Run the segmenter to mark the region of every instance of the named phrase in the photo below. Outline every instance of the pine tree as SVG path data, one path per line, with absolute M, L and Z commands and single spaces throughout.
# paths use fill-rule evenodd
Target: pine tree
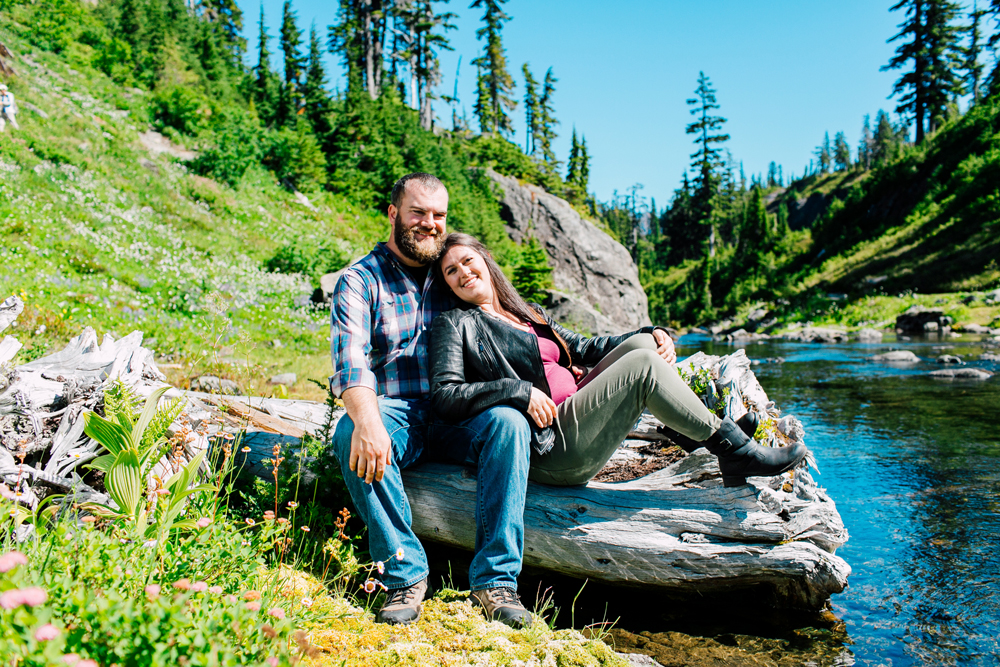
M 541 116 L 539 102 L 538 83 L 531 72 L 528 63 L 524 63 L 521 70 L 525 80 L 525 92 L 524 96 L 526 131 L 526 138 L 525 153 L 534 156 L 538 148 L 538 138 L 541 134 L 539 122 Z
M 538 115 L 537 124 L 539 128 L 539 134 L 537 148 L 549 173 L 557 172 L 560 164 L 556 157 L 552 144 L 557 137 L 555 130 L 558 121 L 555 116 L 552 98 L 554 94 L 556 80 L 551 67 L 546 71 L 542 92 L 538 104 Z
M 984 47 L 981 26 L 982 19 L 990 12 L 979 9 L 975 1 L 972 10 L 969 14 L 970 23 L 966 29 L 969 44 L 963 51 L 964 59 L 962 68 L 965 73 L 963 79 L 966 86 L 966 92 L 973 95 L 973 104 L 978 104 L 982 90 L 982 80 L 985 67 L 981 60 L 981 55 Z
M 750 200 L 747 205 L 739 238 L 738 251 L 738 258 L 748 268 L 757 266 L 759 255 L 765 251 L 771 240 L 771 233 L 768 216 L 761 195 L 761 188 L 753 187 L 750 194 Z
M 898 148 L 898 134 L 885 111 L 879 110 L 877 117 L 871 157 L 873 166 L 882 166 L 895 159 Z
M 833 159 L 831 144 L 829 134 L 827 131 L 825 134 L 824 142 L 816 149 L 814 153 L 817 157 L 820 173 L 825 174 L 829 172 Z
M 474 110 L 477 115 L 482 133 L 491 132 L 503 135 L 512 132 L 513 127 L 509 113 L 518 106 L 512 97 L 514 87 L 514 83 L 507 69 L 506 56 L 501 37 L 502 23 L 511 19 L 500 7 L 508 0 L 474 0 L 469 8 L 484 8 L 484 14 L 482 18 L 485 25 L 476 31 L 477 40 L 486 40 L 484 54 L 472 61 L 477 68 L 478 75 L 477 90 L 478 94 Z
M 447 31 L 456 27 L 448 21 L 456 17 L 455 13 L 434 14 L 431 0 L 409 0 L 405 2 L 398 2 L 393 13 L 404 30 L 393 29 L 394 34 L 406 45 L 406 49 L 399 51 L 396 45 L 393 50 L 393 61 L 404 60 L 409 63 L 411 76 L 410 87 L 410 105 L 419 110 L 421 126 L 429 131 L 433 124 L 433 88 L 440 83 L 440 62 L 437 56 L 439 50 L 453 50 L 444 34 L 434 31 L 439 28 Z
M 715 222 L 713 214 L 715 196 L 720 181 L 719 170 L 723 163 L 721 158 L 722 150 L 718 145 L 730 139 L 729 135 L 721 132 L 722 126 L 727 122 L 725 118 L 711 114 L 720 107 L 716 99 L 716 92 L 704 72 L 700 72 L 695 97 L 687 100 L 687 104 L 691 106 L 690 113 L 698 119 L 686 127 L 686 133 L 694 135 L 698 150 L 692 154 L 692 169 L 695 173 L 695 192 L 692 204 L 697 221 L 708 227 L 708 257 L 715 257 Z
M 899 26 L 900 32 L 889 40 L 910 39 L 898 47 L 895 55 L 881 70 L 901 69 L 912 61 L 912 70 L 904 73 L 894 86 L 893 95 L 902 95 L 896 111 L 913 118 L 915 126 L 915 142 L 923 143 L 926 131 L 934 131 L 943 118 L 948 104 L 961 91 L 961 83 L 955 71 L 958 65 L 958 28 L 952 24 L 959 11 L 958 4 L 950 0 L 901 0 L 889 9 L 895 11 L 905 8 L 906 18 Z
M 285 0 L 283 7 L 283 13 L 280 42 L 284 58 L 284 79 L 281 90 L 278 114 L 278 124 L 285 127 L 296 127 L 296 117 L 302 108 L 302 77 L 306 62 L 300 51 L 302 42 L 302 33 L 296 25 L 296 14 L 292 8 L 291 0 Z
M 278 82 L 275 74 L 271 68 L 269 42 L 271 38 L 268 34 L 264 19 L 264 9 L 261 3 L 259 23 L 258 50 L 258 62 L 254 69 L 253 101 L 259 117 L 263 125 L 267 126 L 274 123 L 277 110 L 277 86 Z
M 242 36 L 243 26 L 243 13 L 235 0 L 199 0 L 199 6 L 202 11 L 202 15 L 214 28 L 213 33 L 217 35 L 230 65 L 239 67 L 242 62 L 242 57 L 246 50 L 246 39 Z
M 838 132 L 835 136 L 833 151 L 833 160 L 837 171 L 845 171 L 850 169 L 852 162 L 850 149 L 843 132 Z
M 872 153 L 874 140 L 871 129 L 870 115 L 866 114 L 864 120 L 861 136 L 858 147 L 857 160 L 858 167 L 863 170 L 867 170 L 871 168 L 872 164 Z
M 530 233 L 521 245 L 520 260 L 514 271 L 513 284 L 521 296 L 528 302 L 544 303 L 547 298 L 547 291 L 552 285 L 551 277 L 552 269 L 549 264 L 547 253 L 535 237 Z
M 325 137 L 331 130 L 329 115 L 331 108 L 331 101 L 330 96 L 326 89 L 326 75 L 322 60 L 322 51 L 315 24 L 311 25 L 309 53 L 303 89 L 304 114 L 318 137 Z
M 574 126 L 572 130 L 570 151 L 567 162 L 567 168 L 566 181 L 574 185 L 579 177 L 579 166 L 581 154 L 580 146 Z
M 767 179 L 767 187 L 770 188 L 778 186 L 778 168 L 776 162 L 771 161 L 768 168 Z
M 581 135 L 579 152 L 578 175 L 575 182 L 583 192 L 588 192 L 589 184 L 590 157 L 586 142 L 585 136 Z

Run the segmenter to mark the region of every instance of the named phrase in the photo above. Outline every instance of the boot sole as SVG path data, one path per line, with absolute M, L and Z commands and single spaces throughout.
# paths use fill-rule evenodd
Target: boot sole
M 805 457 L 809 450 L 806 450 L 803 454 L 781 469 L 773 473 L 765 475 L 742 475 L 730 476 L 724 475 L 722 476 L 724 487 L 729 488 L 745 485 L 748 476 L 763 477 L 771 477 L 779 475 L 798 466 Z

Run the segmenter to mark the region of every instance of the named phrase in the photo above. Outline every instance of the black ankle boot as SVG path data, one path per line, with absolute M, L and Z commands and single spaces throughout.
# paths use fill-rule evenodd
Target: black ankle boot
M 663 434 L 672 442 L 676 445 L 682 448 L 685 452 L 690 453 L 701 447 L 705 446 L 704 442 L 696 441 L 664 425 L 657 427 L 657 432 Z M 752 438 L 756 431 L 761 420 L 756 413 L 749 411 L 735 423 L 740 427 L 740 428 L 748 437 Z
M 744 485 L 748 476 L 773 476 L 792 469 L 802 461 L 808 451 L 804 444 L 800 443 L 787 447 L 763 447 L 750 438 L 738 424 L 725 417 L 722 427 L 710 438 L 701 445 L 717 456 L 725 488 Z

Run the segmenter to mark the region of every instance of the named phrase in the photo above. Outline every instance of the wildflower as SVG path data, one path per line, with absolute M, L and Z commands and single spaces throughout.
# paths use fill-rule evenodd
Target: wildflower
M 26 565 L 28 562 L 27 558 L 19 551 L 12 551 L 0 556 L 0 573 L 4 573 L 9 571 L 20 565 Z
M 261 594 L 255 590 L 251 590 L 246 592 L 243 596 L 245 600 L 250 601 L 258 600 L 261 598 Z
M 284 619 L 286 615 L 284 609 L 277 607 L 268 610 L 268 615 L 277 619 L 280 620 Z
M 248 446 L 244 446 L 241 450 L 241 452 L 245 453 L 249 453 L 251 450 L 252 449 Z
M 295 510 L 299 505 L 300 504 L 295 501 L 289 501 L 287 505 L 288 509 L 291 511 Z
M 256 601 L 252 601 L 247 603 L 246 604 L 246 608 L 251 611 L 255 612 L 260 610 L 261 606 L 261 603 Z
M 402 561 L 404 557 L 404 551 L 402 548 L 398 548 L 395 554 L 397 561 Z
M 47 641 L 56 638 L 60 632 L 57 627 L 49 623 L 41 626 L 35 631 L 34 637 L 38 641 Z
M 267 658 L 265 662 L 267 662 L 270 667 L 279 667 L 277 666 L 281 663 L 280 662 L 277 658 L 272 656 L 272 657 Z
M 208 588 L 208 592 L 214 595 L 220 595 L 223 591 L 222 587 L 215 585 L 217 586 L 212 586 Z
M 91 515 L 89 515 L 81 518 L 81 522 L 86 523 L 93 523 L 97 521 L 97 518 Z
M 207 527 L 212 524 L 212 519 L 205 517 L 201 517 L 196 523 L 197 527 L 203 529 Z
M 186 591 L 191 589 L 191 581 L 187 578 L 183 578 L 173 583 L 173 587 L 180 590 Z
M 309 526 L 302 526 L 301 529 L 304 532 L 310 532 L 311 528 L 310 530 Z
M 157 598 L 159 595 L 161 590 L 161 586 L 157 584 L 152 584 L 145 586 L 144 591 L 150 600 Z
M 162 488 L 160 488 L 156 490 L 156 494 L 160 496 L 163 496 L 168 495 L 172 492 L 170 490 Z
M 47 594 L 43 589 L 36 587 L 32 587 L 24 589 L 15 589 L 7 591 L 0 596 L 0 608 L 7 609 L 14 609 L 22 605 L 32 607 L 43 604 L 47 599 Z
M 224 601 L 228 604 L 235 604 L 238 600 L 238 598 L 234 595 L 230 594 L 230 595 L 225 596 Z
M 130 569 L 126 569 L 124 572 L 126 576 L 133 576 L 134 574 L 134 572 Z
M 75 663 L 75 667 L 99 667 L 98 663 L 93 660 L 85 659 Z
M 275 516 L 274 512 L 270 510 L 264 512 L 263 516 L 264 520 L 272 520 L 276 517 Z
M 191 590 L 195 592 L 205 592 L 208 588 L 208 584 L 203 581 L 198 581 L 191 585 Z
M 245 523 L 249 526 L 254 526 L 256 522 L 255 523 L 254 519 L 248 517 L 248 518 L 245 519 Z
M 376 569 L 378 570 L 379 574 L 383 574 L 385 570 L 385 566 L 383 562 L 382 561 L 378 561 L 375 565 L 376 565 Z
M 154 548 L 158 545 L 158 541 L 156 539 L 152 539 L 143 543 L 143 548 L 150 549 Z
M 369 579 L 361 586 L 366 593 L 370 594 L 374 592 L 376 588 L 375 580 Z
M 0 484 L 0 496 L 6 499 L 11 501 L 16 500 L 16 495 L 4 484 Z
M 280 525 L 288 524 L 289 520 L 283 517 L 279 517 L 276 522 Z
M 314 603 L 314 602 L 311 598 L 307 597 L 303 597 L 301 600 L 302 605 L 307 608 L 310 608 Z

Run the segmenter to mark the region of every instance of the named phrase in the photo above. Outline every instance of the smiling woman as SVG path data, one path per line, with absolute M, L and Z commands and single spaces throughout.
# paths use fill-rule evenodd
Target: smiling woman
M 647 408 L 665 425 L 718 456 L 725 486 L 743 485 L 748 475 L 774 475 L 798 466 L 807 452 L 803 444 L 780 448 L 763 448 L 730 419 L 721 420 L 706 408 L 673 368 L 676 356 L 672 342 L 664 329 L 650 326 L 618 336 L 587 338 L 555 324 L 537 304 L 529 304 L 518 294 L 483 244 L 468 234 L 451 233 L 434 268 L 464 305 L 435 318 L 431 339 L 431 397 L 434 410 L 445 420 L 464 420 L 494 406 L 509 405 L 525 413 L 533 427 L 533 453 L 529 477 L 536 481 L 557 485 L 585 484 L 602 468 L 631 429 L 638 416 Z

